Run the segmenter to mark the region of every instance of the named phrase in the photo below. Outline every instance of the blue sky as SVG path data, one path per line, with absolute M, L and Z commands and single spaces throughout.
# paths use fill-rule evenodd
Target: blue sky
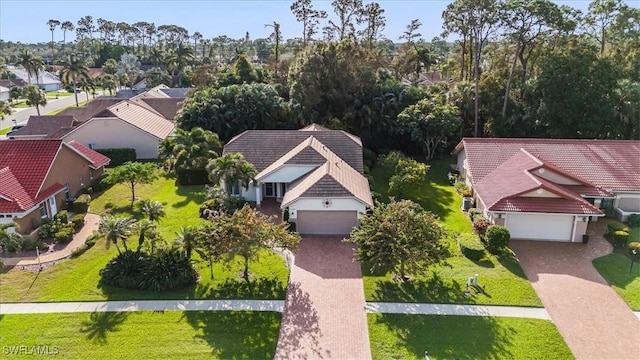
M 191 33 L 198 31 L 208 38 L 224 35 L 239 39 L 248 31 L 252 39 L 268 37 L 272 30 L 263 25 L 275 21 L 281 24 L 281 28 L 284 38 L 302 37 L 301 26 L 295 19 L 289 8 L 293 0 L 238 0 L 234 1 L 216 0 L 109 0 L 53 0 L 45 1 L 23 0 L 0 0 L 0 39 L 7 41 L 19 41 L 24 43 L 43 42 L 50 41 L 50 33 L 46 24 L 49 19 L 68 20 L 75 24 L 80 17 L 90 15 L 96 19 L 101 17 L 115 22 L 123 21 L 129 23 L 140 21 L 154 22 L 156 26 L 164 24 L 174 24 L 184 27 Z M 378 0 L 385 13 L 387 24 L 384 35 L 395 42 L 412 19 L 419 18 L 423 25 L 419 31 L 424 39 L 429 40 L 441 33 L 442 29 L 441 13 L 450 1 L 434 0 Z M 578 0 L 554 1 L 586 11 L 589 1 Z M 312 0 L 315 8 L 325 10 L 331 14 L 331 0 Z M 57 41 L 62 40 L 62 32 L 58 29 L 55 35 Z M 67 41 L 74 39 L 74 34 L 67 32 Z

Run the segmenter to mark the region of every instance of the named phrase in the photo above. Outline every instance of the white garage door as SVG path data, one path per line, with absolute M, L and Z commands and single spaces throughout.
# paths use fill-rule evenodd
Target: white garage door
M 309 235 L 348 235 L 357 224 L 357 211 L 297 211 L 297 230 L 300 234 Z
M 509 229 L 512 239 L 526 239 L 539 240 L 562 241 L 571 241 L 571 237 L 573 228 L 573 216 L 561 215 L 531 214 L 508 214 L 505 225 Z

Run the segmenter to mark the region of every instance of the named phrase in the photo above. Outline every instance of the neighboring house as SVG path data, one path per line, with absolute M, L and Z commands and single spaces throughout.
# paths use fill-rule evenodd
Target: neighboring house
M 0 84 L 0 100 L 8 102 L 10 99 L 10 89 L 7 87 L 1 86 Z
M 631 213 L 640 213 L 640 141 L 540 139 L 482 138 L 464 138 L 452 152 L 457 155 L 457 170 L 473 191 L 475 204 L 492 223 L 503 225 L 509 229 L 513 239 L 525 239 L 581 242 L 589 221 L 597 221 L 598 217 L 609 215 L 625 220 Z
M 16 77 L 22 79 L 26 83 L 28 83 L 30 78 L 30 84 L 38 85 L 42 90 L 47 91 L 57 91 L 61 89 L 61 82 L 59 78 L 51 73 L 46 71 L 42 71 L 38 72 L 37 78 L 34 76 L 29 77 L 26 70 L 22 69 L 10 69 L 10 71 L 14 73 Z
M 76 142 L 65 143 L 60 140 L 7 140 L 0 142 L 0 198 L 0 223 L 15 222 L 18 226 L 18 232 L 25 234 L 30 232 L 39 225 L 43 218 L 51 218 L 66 205 L 66 200 L 76 197 L 85 188 L 91 185 L 93 181 L 103 174 L 105 165 L 109 163 L 110 159 Z
M 337 235 L 347 235 L 358 223 L 358 218 L 367 212 L 367 208 L 374 207 L 368 181 L 363 174 L 363 164 L 362 143 L 358 137 L 343 131 L 331 130 L 314 124 L 300 130 L 252 130 L 246 131 L 232 139 L 225 146 L 222 154 L 241 153 L 247 161 L 254 165 L 258 172 L 253 183 L 246 189 L 231 185 L 232 193 L 238 194 L 260 206 L 265 198 L 272 198 L 281 203 L 280 207 L 289 211 L 290 221 L 296 223 L 298 232 L 302 234 Z
M 32 115 L 25 126 L 6 135 L 12 139 L 22 140 L 27 139 L 42 139 L 46 138 L 57 139 L 62 135 L 66 134 L 75 126 L 80 123 L 71 115 L 36 116 Z

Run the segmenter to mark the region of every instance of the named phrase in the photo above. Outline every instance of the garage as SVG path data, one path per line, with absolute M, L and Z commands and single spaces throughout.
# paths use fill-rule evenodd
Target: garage
M 357 224 L 357 211 L 321 211 L 299 210 L 297 213 L 297 230 L 300 234 L 309 235 L 348 235 Z
M 572 237 L 574 216 L 570 215 L 531 214 L 519 214 L 509 213 L 506 219 L 505 226 L 509 229 L 512 239 L 526 239 L 537 240 L 560 241 L 571 241 Z

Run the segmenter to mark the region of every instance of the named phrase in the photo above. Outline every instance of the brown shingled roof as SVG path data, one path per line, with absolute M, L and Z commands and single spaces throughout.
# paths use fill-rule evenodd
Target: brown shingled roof
M 165 118 L 169 120 L 174 120 L 177 113 L 182 107 L 184 98 L 144 98 L 140 100 L 147 104 Z
M 57 115 L 71 115 L 75 117 L 79 122 L 83 122 L 91 118 L 97 114 L 108 108 L 113 105 L 124 100 L 119 98 L 104 97 L 100 97 L 91 101 L 84 106 L 80 107 L 71 107 L 62 111 Z
M 30 116 L 26 126 L 12 132 L 11 137 L 39 137 L 43 138 L 48 137 L 50 138 L 62 129 L 69 129 L 78 124 L 78 122 L 73 115 L 36 116 Z

